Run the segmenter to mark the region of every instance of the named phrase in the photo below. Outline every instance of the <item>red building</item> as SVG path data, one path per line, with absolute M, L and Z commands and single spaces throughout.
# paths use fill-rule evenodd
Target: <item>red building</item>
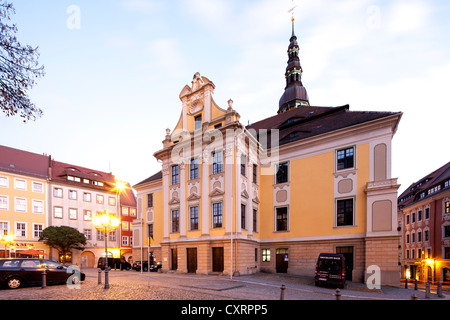
M 120 200 L 121 223 L 120 232 L 120 255 L 124 257 L 128 262 L 132 262 L 132 251 L 133 239 L 132 222 L 136 217 L 136 213 L 137 205 L 136 198 L 133 191 L 128 183 L 123 193 L 121 193 Z
M 426 281 L 439 281 L 450 282 L 450 162 L 429 174 L 407 188 L 398 198 L 398 208 L 399 226 L 402 230 L 401 262 L 402 266 L 402 278 L 416 279 Z

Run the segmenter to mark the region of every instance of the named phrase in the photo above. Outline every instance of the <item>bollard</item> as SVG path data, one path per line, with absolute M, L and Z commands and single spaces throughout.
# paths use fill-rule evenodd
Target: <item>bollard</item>
M 405 279 L 405 289 L 408 289 L 408 279 Z
M 416 277 L 415 281 L 414 290 L 418 290 L 418 281 Z
M 102 283 L 101 280 L 101 269 L 98 269 L 98 284 L 100 285 Z
M 280 300 L 284 300 L 285 289 L 285 285 L 283 284 L 282 283 L 280 290 Z
M 341 300 L 341 295 L 339 287 L 338 289 L 337 287 L 335 295 L 336 297 L 337 302 L 338 301 Z
M 430 298 L 430 281 L 427 281 L 426 286 L 425 298 Z
M 46 270 L 44 270 L 46 269 L 42 270 L 42 280 L 41 289 L 47 288 L 46 287 Z
M 415 294 L 411 296 L 411 300 L 418 300 L 418 298 L 416 294 Z
M 442 285 L 440 281 L 438 281 L 437 284 L 437 293 L 438 297 L 440 297 L 441 298 L 445 296 L 442 293 Z

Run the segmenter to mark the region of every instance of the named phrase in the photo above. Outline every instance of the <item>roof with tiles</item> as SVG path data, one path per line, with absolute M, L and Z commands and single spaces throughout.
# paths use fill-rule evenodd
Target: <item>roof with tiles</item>
M 420 179 L 419 181 L 412 184 L 398 197 L 398 207 L 400 210 L 404 208 L 408 207 L 431 196 L 436 194 L 450 189 L 450 161 L 448 163 L 429 174 Z
M 270 148 L 270 130 L 275 129 L 279 129 L 279 146 L 285 144 L 323 134 L 367 122 L 394 115 L 401 115 L 401 112 L 381 112 L 359 111 L 349 111 L 349 105 L 338 107 L 327 107 L 303 106 L 300 108 L 294 108 L 290 110 L 262 120 L 252 124 L 246 127 L 247 129 L 257 133 L 262 129 L 268 130 L 267 147 Z
M 47 179 L 49 175 L 49 166 L 50 156 L 42 155 L 25 151 L 4 146 L 0 146 L 0 171 L 2 171 L 24 175 L 36 177 L 38 178 Z

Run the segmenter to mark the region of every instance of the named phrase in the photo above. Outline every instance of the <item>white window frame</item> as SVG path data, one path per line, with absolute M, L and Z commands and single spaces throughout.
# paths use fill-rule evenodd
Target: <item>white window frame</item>
M 16 212 L 27 212 L 27 199 L 25 198 L 19 197 L 15 197 L 14 205 L 15 211 Z M 20 210 L 18 209 L 18 205 L 17 201 L 20 200 L 24 200 L 25 202 L 25 208 L 24 210 Z
M 40 238 L 39 233 L 42 233 L 44 229 L 44 224 L 37 223 L 33 223 L 33 237 L 34 239 L 38 239 Z M 38 226 L 42 227 L 42 230 L 36 230 L 36 226 L 37 228 Z M 36 232 L 38 232 L 38 234 L 36 237 Z
M 42 193 L 40 194 L 44 193 L 44 184 L 42 182 L 32 181 L 32 191 L 36 193 Z M 38 185 L 42 188 L 40 190 L 36 189 L 37 184 Z
M 14 181 L 14 189 L 19 190 L 27 191 L 27 181 L 24 179 L 15 178 Z M 22 188 L 18 187 L 17 183 L 19 182 L 24 182 L 24 188 Z
M 32 213 L 41 214 L 45 213 L 44 212 L 44 202 L 43 200 L 33 199 L 32 202 Z M 35 210 L 36 207 L 42 209 L 39 211 Z
M 9 210 L 9 196 L 5 195 L 0 195 L 0 199 L 4 199 L 6 203 L 5 207 L 0 206 L 0 210 L 10 211 Z M 1 204 L 1 200 L 0 202 Z
M 22 239 L 27 237 L 27 223 L 25 222 L 15 222 L 14 225 L 14 230 L 15 228 L 14 234 L 16 238 L 20 238 Z M 24 229 L 18 229 L 18 226 L 19 224 L 22 225 L 26 226 L 25 227 Z M 18 235 L 18 232 L 22 232 L 21 233 L 21 235 Z M 23 236 L 22 234 L 23 232 L 24 234 Z
M 0 187 L 7 188 L 9 187 L 9 178 L 6 176 L 0 176 Z M 6 183 L 1 183 L 4 181 Z

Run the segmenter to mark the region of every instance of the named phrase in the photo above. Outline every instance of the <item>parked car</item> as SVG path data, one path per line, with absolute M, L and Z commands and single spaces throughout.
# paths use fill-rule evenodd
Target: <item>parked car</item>
M 74 283 L 78 283 L 85 280 L 85 274 L 54 261 L 41 259 L 19 258 L 8 258 L 6 259 L 0 259 L 0 286 L 5 286 L 11 289 L 16 289 L 25 285 L 42 284 L 42 271 L 46 269 L 46 280 L 47 284 L 60 283 L 66 283 L 71 276 L 70 282 Z
M 150 271 L 152 272 L 156 272 L 162 267 L 162 263 L 160 262 L 157 263 L 153 262 L 150 266 Z M 133 263 L 133 269 L 137 271 L 140 271 L 141 269 L 141 265 L 142 265 L 141 261 L 137 261 Z M 143 264 L 143 271 L 146 272 L 148 271 L 148 261 L 144 261 Z
M 130 270 L 132 266 L 129 262 L 127 262 L 123 257 L 121 258 L 108 258 L 108 268 L 111 269 Z M 104 257 L 100 257 L 98 261 L 98 266 L 96 266 L 102 270 L 106 269 L 105 268 L 106 261 Z
M 341 254 L 335 254 L 321 253 L 318 258 L 315 271 L 315 285 L 319 286 L 323 284 L 326 285 L 336 285 L 340 287 L 340 288 L 344 288 L 345 282 L 345 257 Z

